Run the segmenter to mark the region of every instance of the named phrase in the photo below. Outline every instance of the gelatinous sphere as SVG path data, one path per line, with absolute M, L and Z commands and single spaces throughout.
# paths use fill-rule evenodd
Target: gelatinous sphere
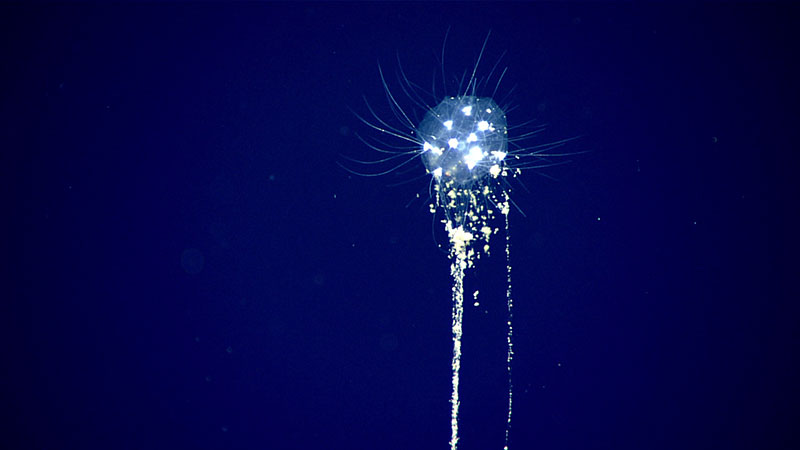
M 497 190 L 488 188 L 490 179 L 507 174 L 503 169 L 508 147 L 508 132 L 505 114 L 492 98 L 462 95 L 457 97 L 447 97 L 436 106 L 428 111 L 417 129 L 417 136 L 423 142 L 421 158 L 428 172 L 432 174 L 436 183 L 437 203 L 444 210 L 448 232 L 452 234 L 452 229 L 476 237 L 489 229 L 486 219 L 493 216 L 494 209 L 486 205 L 502 203 Z M 482 237 L 488 242 L 489 234 Z
M 428 111 L 417 129 L 423 144 L 422 160 L 428 171 L 436 177 L 437 182 L 451 183 L 460 187 L 468 187 L 478 180 L 490 174 L 491 169 L 498 170 L 507 154 L 508 142 L 506 118 L 504 113 L 493 99 L 471 96 L 447 97 L 434 108 Z

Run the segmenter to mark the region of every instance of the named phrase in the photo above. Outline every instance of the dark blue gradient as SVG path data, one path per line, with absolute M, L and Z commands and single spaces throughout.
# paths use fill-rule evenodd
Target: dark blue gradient
M 158 3 L 0 5 L 0 134 L 5 269 L 0 314 L 3 449 L 446 449 L 450 431 L 450 274 L 441 224 L 428 212 L 428 179 L 421 161 L 380 177 L 356 177 L 336 164 L 376 157 L 356 136 L 376 133 L 352 114 L 369 115 L 363 97 L 382 118 L 393 118 L 378 71 L 379 63 L 390 85 L 397 85 L 399 69 L 423 90 L 457 81 L 469 76 L 488 30 L 492 29 L 479 75 L 485 76 L 495 63 L 508 68 L 495 100 L 507 109 L 508 127 L 547 125 L 529 144 L 579 137 L 557 151 L 576 153 L 569 163 L 525 172 L 513 186 L 511 231 L 516 344 L 514 415 L 511 449 L 797 449 L 798 309 L 796 239 L 797 79 L 798 7 L 787 4 L 652 4 L 632 3 L 411 3 L 258 4 Z M 464 325 L 460 450 L 502 448 L 505 417 L 505 261 L 499 250 L 467 274 L 467 296 L 480 289 L 479 308 L 468 302 Z M 399 90 L 394 95 L 420 121 L 425 112 Z

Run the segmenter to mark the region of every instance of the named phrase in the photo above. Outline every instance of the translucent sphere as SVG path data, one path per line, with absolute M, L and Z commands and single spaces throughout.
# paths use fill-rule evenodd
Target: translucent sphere
M 450 186 L 469 186 L 478 180 L 491 174 L 497 177 L 507 153 L 508 144 L 506 115 L 491 98 L 470 96 L 446 97 L 434 108 L 428 111 L 417 130 L 420 139 L 423 143 L 422 160 L 427 170 L 432 173 L 438 182 Z

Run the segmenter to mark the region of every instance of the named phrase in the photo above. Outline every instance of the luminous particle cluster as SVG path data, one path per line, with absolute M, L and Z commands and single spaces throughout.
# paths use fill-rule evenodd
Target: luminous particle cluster
M 429 110 L 417 130 L 422 146 L 421 156 L 427 170 L 434 177 L 435 203 L 431 204 L 431 213 L 442 207 L 445 213 L 443 220 L 449 239 L 449 254 L 453 281 L 452 294 L 452 336 L 453 340 L 451 414 L 451 450 L 456 450 L 458 441 L 459 388 L 462 347 L 464 303 L 464 280 L 465 270 L 472 267 L 482 253 L 489 254 L 491 236 L 500 230 L 492 225 L 498 211 L 504 216 L 506 229 L 506 250 L 508 281 L 507 299 L 508 311 L 508 348 L 507 367 L 510 374 L 513 355 L 511 317 L 511 268 L 508 262 L 508 215 L 510 208 L 508 190 L 504 188 L 504 177 L 516 175 L 519 171 L 509 171 L 505 163 L 508 152 L 508 132 L 505 114 L 492 99 L 472 96 L 446 97 L 436 108 Z M 506 429 L 506 445 L 507 449 L 512 406 L 512 391 L 509 377 L 508 408 L 508 425 Z

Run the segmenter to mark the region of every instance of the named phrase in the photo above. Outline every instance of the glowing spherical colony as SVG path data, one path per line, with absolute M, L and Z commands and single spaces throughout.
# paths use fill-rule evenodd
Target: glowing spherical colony
M 460 374 L 463 330 L 465 274 L 482 255 L 489 254 L 491 237 L 500 231 L 496 219 L 501 217 L 505 223 L 505 246 L 506 272 L 508 401 L 504 449 L 508 450 L 513 398 L 512 374 L 513 344 L 509 214 L 511 202 L 508 177 L 514 177 L 520 173 L 521 157 L 537 157 L 542 149 L 521 156 L 518 148 L 510 159 L 507 119 L 505 113 L 492 98 L 474 96 L 480 84 L 475 76 L 488 39 L 488 34 L 468 82 L 459 89 L 460 95 L 446 97 L 433 108 L 423 100 L 416 103 L 426 105 L 423 120 L 416 126 L 390 89 L 380 68 L 379 72 L 390 105 L 402 127 L 397 127 L 382 118 L 367 104 L 373 120 L 357 117 L 372 129 L 414 147 L 393 146 L 377 139 L 379 146 L 362 139 L 368 146 L 387 156 L 375 161 L 353 161 L 366 166 L 392 164 L 389 169 L 367 174 L 345 169 L 357 175 L 378 176 L 395 171 L 420 158 L 432 179 L 431 213 L 443 212 L 442 220 L 449 242 L 450 273 L 452 278 L 452 319 L 451 326 L 453 345 L 451 364 L 451 429 L 450 450 L 457 450 L 459 439 Z M 402 90 L 413 98 L 419 98 L 415 87 L 402 72 L 401 80 L 406 83 Z M 498 86 L 503 77 L 501 73 L 497 81 Z M 473 294 L 477 304 L 477 289 Z
M 464 305 L 464 271 L 472 265 L 481 252 L 488 253 L 490 236 L 498 231 L 489 224 L 498 210 L 506 219 L 506 233 L 508 237 L 508 221 L 509 199 L 507 190 L 490 185 L 490 181 L 508 173 L 504 165 L 508 147 L 507 124 L 505 114 L 493 99 L 463 95 L 456 97 L 448 97 L 427 112 L 417 129 L 417 136 L 422 145 L 421 158 L 427 170 L 435 178 L 436 202 L 431 208 L 442 207 L 445 213 L 444 223 L 450 242 L 451 275 L 453 279 L 452 334 L 453 338 L 451 416 L 451 450 L 456 450 L 459 439 L 458 421 L 460 401 L 459 392 Z M 508 410 L 505 448 L 508 449 L 508 436 L 512 412 L 511 363 L 513 355 L 511 319 L 511 279 L 508 238 L 506 244 L 507 269 L 508 343 L 507 367 L 509 375 Z M 479 240 L 484 245 L 475 247 Z
M 419 137 L 423 142 L 422 160 L 428 171 L 435 176 L 438 182 L 446 184 L 452 183 L 454 187 L 467 187 L 490 173 L 495 177 L 499 174 L 502 162 L 507 154 L 507 127 L 505 114 L 492 98 L 481 98 L 473 96 L 446 97 L 436 108 L 428 111 L 418 128 Z

